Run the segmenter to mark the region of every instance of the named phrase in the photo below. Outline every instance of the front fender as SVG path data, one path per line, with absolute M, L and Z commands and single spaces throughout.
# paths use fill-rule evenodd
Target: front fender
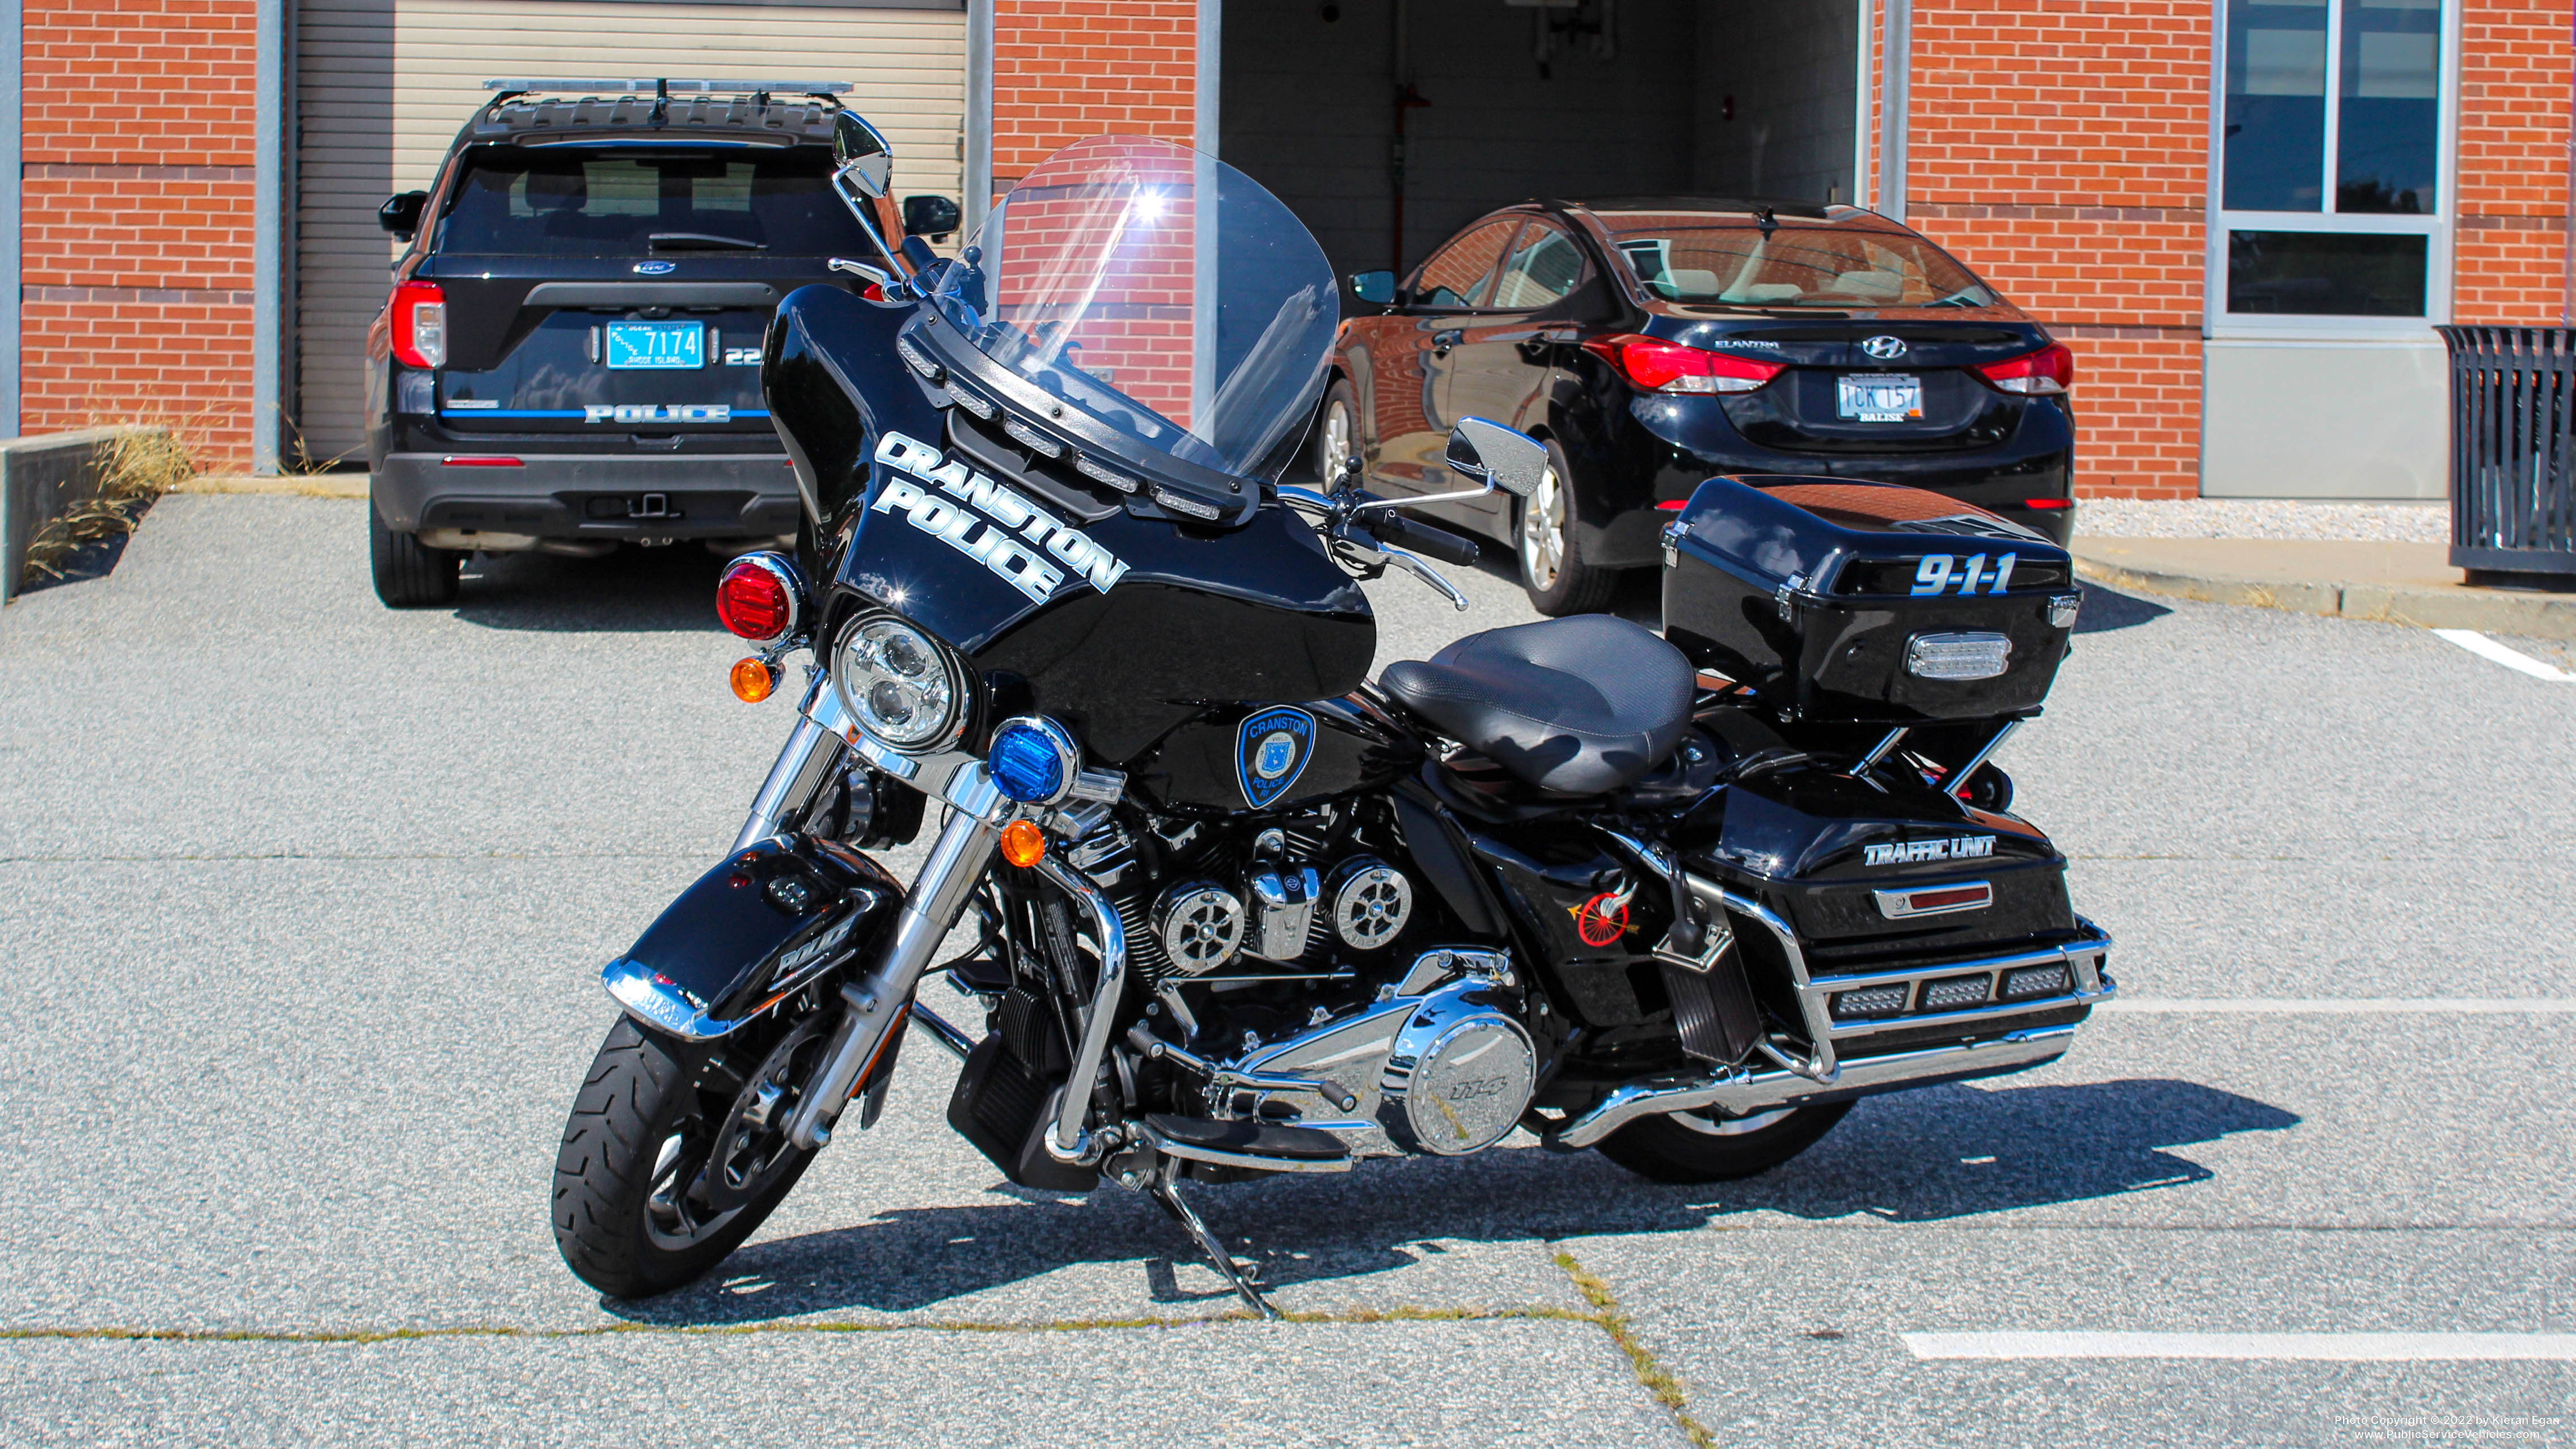
M 795 835 L 768 839 L 728 857 L 683 891 L 629 949 L 603 969 L 603 986 L 628 1014 L 657 1031 L 696 1042 L 725 1036 L 847 961 L 879 949 L 901 904 L 902 884 L 871 858 L 837 844 Z

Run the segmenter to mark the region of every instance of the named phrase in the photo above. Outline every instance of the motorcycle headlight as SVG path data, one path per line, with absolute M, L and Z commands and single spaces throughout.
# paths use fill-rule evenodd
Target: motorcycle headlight
M 952 743 L 963 729 L 966 698 L 964 678 L 950 652 L 921 630 L 890 614 L 864 618 L 845 631 L 835 651 L 831 675 L 843 704 L 867 732 L 886 745 L 908 753 L 929 753 Z

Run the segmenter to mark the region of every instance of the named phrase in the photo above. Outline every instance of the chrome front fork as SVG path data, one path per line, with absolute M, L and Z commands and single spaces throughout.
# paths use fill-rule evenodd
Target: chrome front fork
M 877 963 L 840 989 L 846 1009 L 816 1076 L 788 1123 L 787 1136 L 795 1147 L 811 1151 L 829 1141 L 831 1126 L 890 1041 L 923 972 L 962 913 L 991 862 L 1001 830 L 1017 807 L 993 785 L 980 761 L 957 769 L 944 794 L 952 811 L 923 868 L 906 895 L 890 940 Z
M 738 853 L 778 833 L 787 814 L 805 807 L 818 794 L 844 747 L 841 735 L 801 712 L 796 726 L 764 782 L 729 853 Z

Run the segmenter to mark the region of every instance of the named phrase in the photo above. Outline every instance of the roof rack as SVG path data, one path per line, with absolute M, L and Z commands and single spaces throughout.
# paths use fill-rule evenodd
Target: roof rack
M 841 95 L 854 89 L 850 82 L 795 80 L 724 80 L 659 78 L 617 79 L 550 78 L 546 79 L 487 79 L 485 89 L 513 94 L 584 91 L 668 94 L 752 93 L 767 92 L 790 94 Z

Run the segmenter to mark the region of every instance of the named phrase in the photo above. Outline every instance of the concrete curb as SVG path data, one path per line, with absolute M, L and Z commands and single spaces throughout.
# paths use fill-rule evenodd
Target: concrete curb
M 14 600 L 26 585 L 27 553 L 46 527 L 78 506 L 98 496 L 106 485 L 117 442 L 126 436 L 162 431 L 146 425 L 116 425 L 0 440 L 0 606 Z
M 185 494 L 227 494 L 318 497 L 344 499 L 364 499 L 368 497 L 368 477 L 363 474 L 312 474 L 308 475 L 258 476 L 239 475 L 194 477 L 170 491 Z
M 2295 580 L 2255 580 L 2116 566 L 2079 556 L 2075 565 L 2080 576 L 2112 587 L 2179 598 L 2434 628 L 2460 628 L 2537 638 L 2576 639 L 2576 595 L 2533 594 L 2475 588 L 2435 589 Z

